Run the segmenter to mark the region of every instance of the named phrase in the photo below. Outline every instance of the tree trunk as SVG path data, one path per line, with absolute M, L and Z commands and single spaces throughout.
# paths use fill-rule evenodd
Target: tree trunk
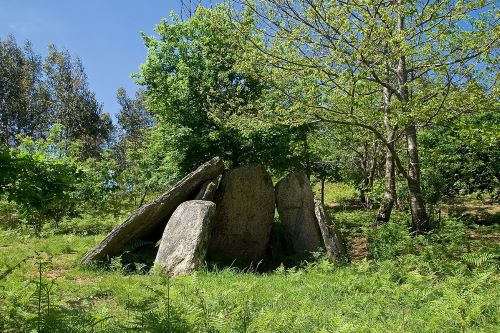
M 424 202 L 421 192 L 420 167 L 418 155 L 416 126 L 410 125 L 406 131 L 408 150 L 409 171 L 407 179 L 410 201 L 410 207 L 412 215 L 412 227 L 414 232 L 421 234 L 429 230 L 428 220 Z
M 324 197 L 325 199 L 325 183 L 326 177 L 322 177 L 321 180 L 321 202 L 324 207 L 325 202 Z
M 369 189 L 370 181 L 369 159 L 368 142 L 365 141 L 363 145 L 363 151 L 361 163 L 361 167 L 363 175 L 363 182 L 361 186 L 360 193 L 360 202 L 365 209 L 370 209 L 370 199 L 366 193 Z
M 139 205 L 138 208 L 142 207 L 144 203 L 148 190 L 148 187 L 145 187 L 144 192 L 143 194 Z
M 372 190 L 376 171 L 378 163 L 377 159 L 378 155 L 379 143 L 375 141 L 371 154 L 369 145 L 367 141 L 363 145 L 364 149 L 362 157 L 361 166 L 363 174 L 363 183 L 360 190 L 360 201 L 363 206 L 367 209 L 373 209 L 373 203 L 370 197 L 370 194 Z
M 412 215 L 412 228 L 415 233 L 421 234 L 429 230 L 428 221 L 423 198 L 421 192 L 420 169 L 417 144 L 417 132 L 415 124 L 410 123 L 406 129 L 407 146 L 408 152 L 408 172 L 406 176 L 408 185 L 410 200 L 410 207 Z M 399 90 L 400 99 L 402 106 L 402 114 L 406 113 L 410 98 L 410 93 L 408 87 L 408 72 L 406 64 L 406 58 L 403 53 L 399 58 L 398 67 L 396 71 Z M 401 38 L 405 37 L 404 31 L 405 17 L 405 13 L 403 4 L 403 0 L 397 0 L 398 8 L 397 30 Z
M 385 175 L 385 191 L 383 200 L 380 206 L 376 220 L 377 223 L 386 223 L 389 221 L 396 198 L 396 177 L 394 157 L 390 149 L 386 148 Z M 384 123 L 387 135 L 387 141 L 393 150 L 395 146 L 394 142 L 395 136 L 395 131 L 390 124 L 389 109 L 391 95 L 388 89 L 384 88 L 383 90 L 384 94 Z
M 396 198 L 396 183 L 395 170 L 394 159 L 392 154 L 388 149 L 386 152 L 385 177 L 385 191 L 383 201 L 379 209 L 376 221 L 379 223 L 385 223 L 389 221 Z
M 369 172 L 367 182 L 367 190 L 371 193 L 373 189 L 373 186 L 378 165 L 379 147 L 379 143 L 380 142 L 376 141 L 373 148 L 372 154 L 372 158 Z M 368 194 L 366 199 L 367 205 L 368 210 L 373 208 L 373 202 L 369 196 Z

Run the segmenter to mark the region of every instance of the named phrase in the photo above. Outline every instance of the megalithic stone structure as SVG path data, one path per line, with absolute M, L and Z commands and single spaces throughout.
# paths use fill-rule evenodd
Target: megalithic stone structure
M 251 264 L 256 265 L 264 256 L 269 239 L 272 226 L 274 220 L 275 204 L 274 190 L 271 177 L 262 165 L 241 167 L 225 172 L 218 189 L 215 201 L 217 206 L 214 227 L 209 247 L 209 257 L 230 264 L 234 262 L 241 264 Z
M 156 239 L 160 239 L 165 226 L 175 209 L 183 202 L 194 198 L 205 182 L 219 177 L 224 172 L 224 165 L 222 160 L 218 156 L 202 165 L 178 182 L 166 192 L 152 202 L 140 208 L 132 214 L 120 225 L 114 228 L 106 237 L 103 241 L 83 257 L 82 263 L 86 263 L 91 261 L 105 258 L 120 253 L 126 245 L 133 241 L 153 236 Z M 158 233 L 158 235 L 150 235 L 153 233 Z
M 324 207 L 321 200 L 316 199 L 315 202 L 316 209 L 315 210 L 318 224 L 320 228 L 324 243 L 327 254 L 329 258 L 332 262 L 339 260 L 341 258 L 347 258 L 347 252 L 340 232 L 337 227 L 335 223 L 329 221 L 328 217 L 325 213 Z
M 201 189 L 198 193 L 195 198 L 195 200 L 199 200 L 214 201 L 214 200 L 219 183 L 219 179 L 214 179 L 206 182 L 204 184 Z
M 193 200 L 182 203 L 174 212 L 168 222 L 163 234 L 158 252 L 155 261 L 155 266 L 162 266 L 166 273 L 175 276 L 191 273 L 201 267 L 204 263 L 216 210 L 216 206 L 214 202 L 203 200 Z
M 275 188 L 277 209 L 287 240 L 292 243 L 293 253 L 301 255 L 310 252 L 314 252 L 319 250 L 323 242 L 321 231 L 316 219 L 315 210 L 314 196 L 311 184 L 307 176 L 304 172 L 295 172 L 289 174 L 277 183 Z

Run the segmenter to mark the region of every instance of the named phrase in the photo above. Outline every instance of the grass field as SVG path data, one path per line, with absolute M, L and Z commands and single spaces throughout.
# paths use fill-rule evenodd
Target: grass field
M 314 332 L 497 332 L 500 324 L 499 224 L 481 226 L 450 217 L 443 218 L 434 232 L 424 237 L 411 237 L 406 226 L 410 218 L 405 212 L 395 212 L 394 222 L 374 228 L 370 225 L 376 211 L 353 210 L 336 207 L 329 212 L 342 229 L 351 250 L 352 263 L 330 264 L 321 253 L 316 254 L 316 259 L 263 273 L 255 273 L 234 268 L 208 268 L 192 275 L 173 279 L 140 265 L 128 266 L 123 264 L 120 257 L 114 259 L 109 266 L 82 266 L 79 262 L 84 253 L 100 241 L 112 225 L 120 222 L 122 218 L 83 218 L 65 222 L 55 231 L 46 232 L 41 238 L 16 230 L 0 230 L 0 332 Z

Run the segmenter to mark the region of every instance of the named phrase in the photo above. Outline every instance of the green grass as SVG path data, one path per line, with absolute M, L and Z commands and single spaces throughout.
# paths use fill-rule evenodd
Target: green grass
M 348 184 L 342 183 L 325 183 L 325 205 L 343 204 L 355 200 L 359 199 L 359 192 L 352 186 Z M 320 198 L 321 192 L 321 183 L 313 180 L 313 189 L 317 198 Z
M 155 272 L 131 272 L 116 259 L 110 268 L 83 266 L 78 263 L 83 254 L 103 238 L 104 234 L 91 235 L 73 234 L 54 234 L 39 238 L 11 230 L 0 232 L 0 276 L 19 263 L 8 275 L 0 278 L 0 332 L 33 332 L 39 325 L 44 332 L 349 332 L 496 332 L 500 321 L 500 281 L 498 273 L 498 243 L 482 237 L 498 231 L 487 227 L 479 227 L 473 230 L 479 237 L 470 240 L 467 235 L 471 230 L 458 220 L 448 219 L 442 222 L 440 229 L 427 237 L 410 237 L 406 231 L 407 214 L 395 213 L 395 222 L 379 228 L 370 227 L 373 211 L 336 212 L 334 218 L 347 236 L 363 236 L 369 241 L 369 258 L 349 264 L 331 265 L 319 254 L 317 260 L 292 268 L 281 268 L 261 275 L 228 268 L 199 272 L 194 275 L 171 279 Z M 47 311 L 46 291 L 50 288 L 51 309 Z M 41 289 L 38 272 L 40 261 L 43 269 Z

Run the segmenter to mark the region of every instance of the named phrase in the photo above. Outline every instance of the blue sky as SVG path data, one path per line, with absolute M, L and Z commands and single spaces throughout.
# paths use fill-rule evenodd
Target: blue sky
M 132 96 L 137 88 L 130 76 L 132 72 L 138 71 L 138 66 L 145 61 L 146 52 L 140 35 L 141 31 L 152 34 L 154 26 L 164 17 L 168 17 L 171 11 L 180 12 L 180 0 L 146 0 L 142 1 L 122 0 L 0 0 L 0 39 L 5 39 L 9 33 L 16 37 L 18 44 L 22 44 L 27 38 L 31 41 L 36 52 L 46 56 L 48 43 L 53 43 L 59 48 L 67 48 L 72 55 L 78 55 L 82 60 L 88 76 L 90 88 L 95 92 L 98 100 L 104 104 L 104 111 L 115 115 L 119 107 L 115 100 L 116 90 L 123 85 Z

